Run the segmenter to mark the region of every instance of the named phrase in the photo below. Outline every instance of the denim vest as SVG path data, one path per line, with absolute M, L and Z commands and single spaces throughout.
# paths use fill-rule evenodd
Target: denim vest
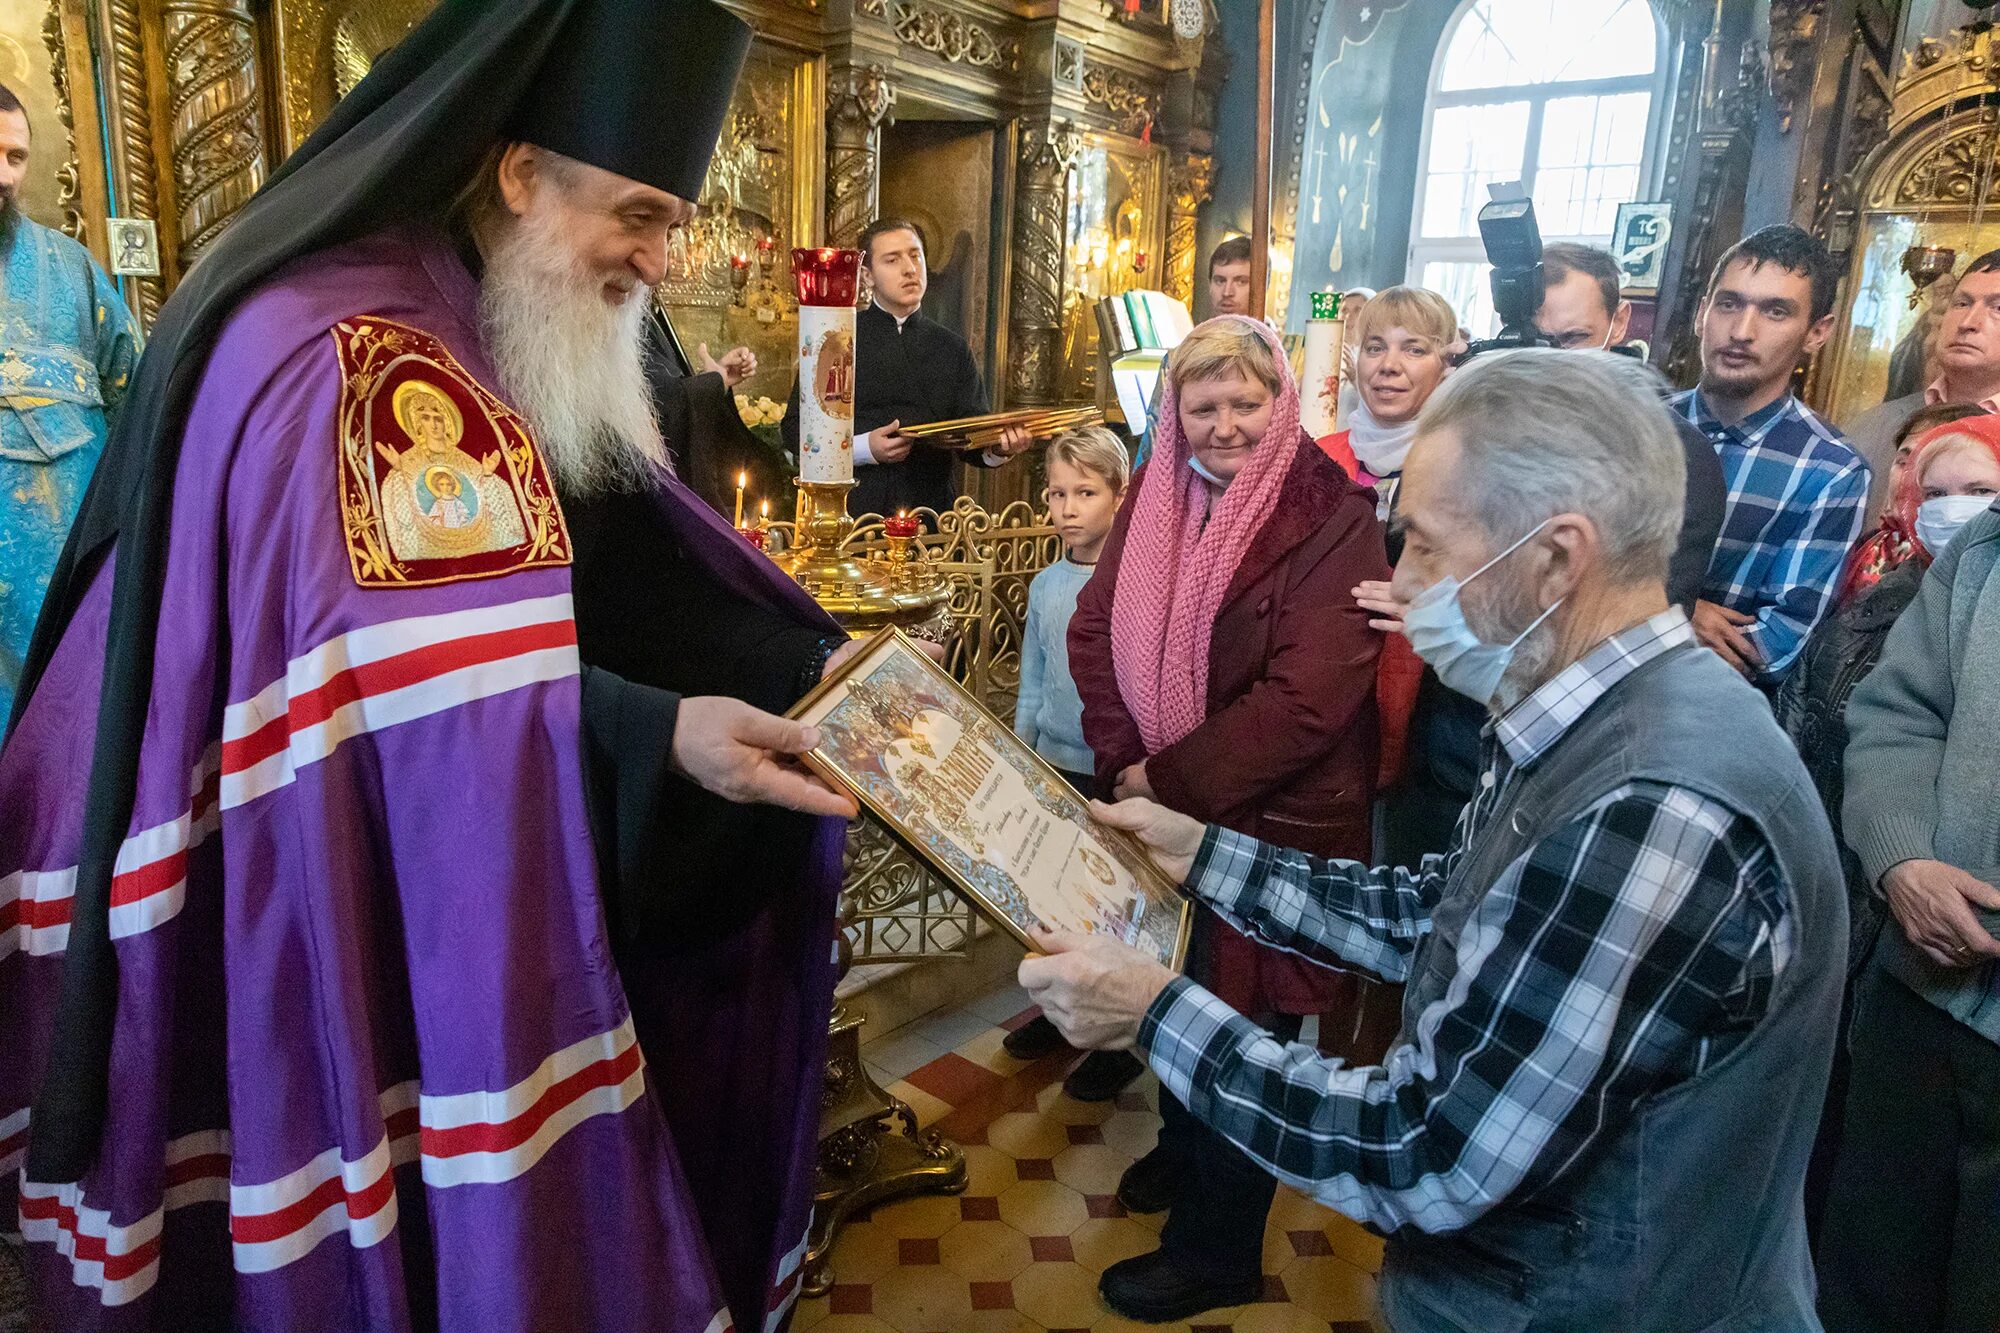
M 1753 820 L 1768 839 L 1792 896 L 1793 948 L 1762 1019 L 1739 1044 L 1696 1077 L 1643 1100 L 1630 1119 L 1529 1197 L 1507 1199 L 1462 1231 L 1431 1236 L 1406 1228 L 1389 1239 L 1380 1285 L 1382 1306 L 1397 1333 L 1683 1333 L 1818 1330 L 1801 1196 L 1805 1169 L 1825 1090 L 1842 987 L 1846 921 L 1842 873 L 1826 818 L 1805 770 L 1759 694 L 1712 653 L 1689 646 L 1662 654 L 1614 686 L 1535 765 L 1518 772 L 1444 891 L 1406 988 L 1403 1041 L 1412 1041 L 1420 1015 L 1454 982 L 1458 938 L 1481 896 L 1510 861 L 1627 781 L 1646 779 L 1689 787 Z

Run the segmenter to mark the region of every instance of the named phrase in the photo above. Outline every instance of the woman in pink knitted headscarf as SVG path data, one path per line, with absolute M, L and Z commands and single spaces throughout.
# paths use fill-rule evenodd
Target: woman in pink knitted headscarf
M 1321 855 L 1367 858 L 1377 751 L 1375 665 L 1382 641 L 1350 594 L 1358 581 L 1385 577 L 1388 569 L 1373 493 L 1356 485 L 1300 428 L 1298 390 L 1276 337 L 1260 322 L 1228 315 L 1200 325 L 1170 356 L 1153 456 L 1137 477 L 1070 623 L 1069 649 L 1101 797 L 1145 795 L 1194 817 Z M 1159 1251 L 1112 1266 L 1101 1281 L 1107 1303 L 1130 1318 L 1171 1319 L 1256 1297 L 1272 1179 L 1163 1095 L 1160 1145 L 1128 1172 L 1118 1196 L 1134 1212 L 1173 1207 Z M 1355 1030 L 1361 983 L 1256 944 L 1213 915 L 1200 915 L 1188 974 L 1281 1037 L 1297 1036 L 1302 1015 L 1321 1014 L 1323 1039 L 1338 1050 Z

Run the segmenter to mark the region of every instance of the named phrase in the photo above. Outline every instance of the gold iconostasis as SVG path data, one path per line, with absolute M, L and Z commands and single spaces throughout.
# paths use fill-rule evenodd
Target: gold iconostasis
M 1212 131 L 1199 110 L 1174 122 L 1165 107 L 1212 107 L 1224 63 L 1204 40 L 1176 40 L 1157 12 L 991 0 L 859 0 L 839 14 L 823 0 L 726 0 L 758 33 L 691 227 L 675 240 L 660 297 L 687 352 L 749 345 L 761 367 L 742 392 L 782 401 L 791 382 L 796 313 L 788 275 L 792 246 L 850 242 L 869 219 L 900 204 L 940 227 L 931 258 L 940 280 L 929 312 L 964 333 L 992 382 L 996 406 L 1051 403 L 1089 395 L 1095 364 L 1090 300 L 1135 286 L 1164 286 L 1191 297 L 1195 210 L 1205 201 Z M 22 199 L 30 216 L 78 235 L 108 264 L 108 221 L 133 218 L 157 230 L 159 273 L 116 273 L 141 321 L 149 324 L 174 283 L 274 167 L 433 5 L 426 0 L 0 0 L 0 79 L 21 92 L 36 130 L 35 159 Z M 954 164 L 948 178 L 897 169 L 897 157 Z M 1168 176 L 1203 187 L 1168 199 Z

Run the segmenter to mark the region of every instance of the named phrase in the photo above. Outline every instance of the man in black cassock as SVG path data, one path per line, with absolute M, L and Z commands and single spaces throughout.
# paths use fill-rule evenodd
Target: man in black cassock
M 898 428 L 980 415 L 992 410 L 985 386 L 967 343 L 956 333 L 922 314 L 920 307 L 929 282 L 922 233 L 913 222 L 884 217 L 868 225 L 857 242 L 872 295 L 869 305 L 858 314 L 855 357 L 854 454 L 856 485 L 848 504 L 850 514 L 890 514 L 922 507 L 945 513 L 956 499 L 951 466 L 956 451 L 917 442 Z M 1033 439 L 1019 427 L 1008 429 L 998 447 L 960 455 L 969 466 L 999 467 L 1029 447 Z M 799 389 L 795 382 L 781 427 L 785 444 L 796 453 L 799 433 Z

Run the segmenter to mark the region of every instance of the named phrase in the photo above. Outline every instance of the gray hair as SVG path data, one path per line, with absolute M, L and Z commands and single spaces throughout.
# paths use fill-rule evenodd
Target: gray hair
M 1454 487 L 1468 516 L 1496 542 L 1509 542 L 1553 515 L 1575 512 L 1589 518 L 1598 530 L 1607 575 L 1620 585 L 1664 578 L 1682 523 L 1686 482 L 1684 453 L 1664 403 L 1659 375 L 1634 358 L 1606 352 L 1535 348 L 1485 355 L 1447 377 L 1420 414 L 1419 435 L 1451 429 L 1461 446 L 1461 470 Z

